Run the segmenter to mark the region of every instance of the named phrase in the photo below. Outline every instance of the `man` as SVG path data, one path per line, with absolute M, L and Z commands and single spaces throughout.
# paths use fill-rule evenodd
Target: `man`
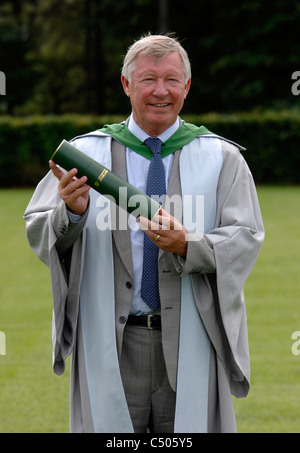
M 128 217 L 129 228 L 121 228 L 124 211 L 111 204 L 110 228 L 103 228 L 100 224 L 107 212 L 106 198 L 88 187 L 86 176 L 76 179 L 77 169 L 65 172 L 50 161 L 51 171 L 39 184 L 25 213 L 29 243 L 40 259 L 50 267 L 54 302 L 53 333 L 53 370 L 58 374 L 63 373 L 65 358 L 72 353 L 70 417 L 71 432 L 231 432 L 236 430 L 231 394 L 243 398 L 249 391 L 249 358 L 243 286 L 256 260 L 264 238 L 263 226 L 253 179 L 238 146 L 201 128 L 182 122 L 178 116 L 191 85 L 191 74 L 187 54 L 175 38 L 149 35 L 140 39 L 130 47 L 124 61 L 121 80 L 126 95 L 130 98 L 132 114 L 125 124 L 108 126 L 103 129 L 74 139 L 71 143 L 147 194 L 166 198 L 164 206 L 153 220 Z M 149 137 L 160 139 L 158 150 L 150 151 L 143 142 Z

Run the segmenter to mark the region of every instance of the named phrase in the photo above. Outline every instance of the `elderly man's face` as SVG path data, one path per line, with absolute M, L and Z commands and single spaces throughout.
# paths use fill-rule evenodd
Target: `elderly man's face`
M 188 93 L 191 82 L 190 78 L 186 84 L 185 79 L 182 60 L 180 56 L 177 52 L 172 51 L 162 61 L 156 61 L 155 57 L 149 56 L 143 57 L 139 56 L 136 60 L 131 82 L 130 82 L 122 76 L 122 82 L 125 93 L 130 97 L 134 119 L 139 126 L 151 136 L 156 136 L 160 134 L 173 124 L 182 108 L 185 99 Z

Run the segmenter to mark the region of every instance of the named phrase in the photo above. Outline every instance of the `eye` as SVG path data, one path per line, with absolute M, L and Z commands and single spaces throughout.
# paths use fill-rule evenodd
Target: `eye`
M 181 82 L 176 78 L 172 77 L 168 78 L 167 80 L 170 84 L 175 85 Z

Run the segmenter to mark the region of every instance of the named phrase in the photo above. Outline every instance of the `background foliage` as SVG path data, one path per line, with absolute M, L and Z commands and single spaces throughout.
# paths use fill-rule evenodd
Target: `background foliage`
M 252 109 L 256 107 L 283 109 L 298 106 L 300 101 L 291 94 L 291 74 L 299 68 L 300 3 L 293 0 L 245 0 L 241 2 L 234 0 L 202 0 L 198 2 L 191 0 L 131 0 L 3 0 L 0 5 L 0 69 L 7 75 L 7 96 L 0 98 L 2 112 L 11 114 L 48 113 L 122 114 L 129 109 L 128 99 L 123 94 L 120 82 L 120 67 L 128 46 L 144 33 L 175 32 L 188 52 L 191 60 L 193 77 L 192 91 L 186 102 L 186 111 L 195 114 L 211 111 L 228 112 Z
M 300 180 L 299 170 L 300 162 L 299 144 L 300 134 L 300 115 L 289 111 L 266 111 L 236 114 L 220 114 L 214 113 L 199 115 L 182 115 L 186 121 L 199 125 L 203 124 L 211 131 L 239 143 L 246 148 L 243 154 L 250 168 L 256 183 L 299 184 Z M 104 124 L 123 121 L 125 117 L 118 115 L 95 116 L 97 115 L 64 114 L 66 115 L 27 116 L 26 118 L 0 116 L 0 148 L 1 152 L 0 169 L 0 187 L 11 187 L 36 185 L 49 169 L 48 161 L 63 138 L 68 140 L 74 137 L 93 130 L 101 128 Z
M 292 93 L 292 86 L 296 83 L 292 76 L 299 69 L 300 3 L 293 0 L 245 0 L 241 2 L 234 0 L 203 0 L 199 2 L 172 0 L 64 0 L 3 0 L 0 4 L 0 70 L 6 74 L 6 95 L 0 97 L 0 186 L 35 185 L 48 167 L 48 159 L 61 140 L 98 128 L 107 122 L 124 120 L 130 111 L 130 103 L 120 84 L 120 71 L 123 57 L 129 45 L 145 33 L 175 32 L 188 52 L 192 66 L 192 88 L 184 106 L 183 118 L 199 125 L 204 124 L 214 132 L 238 142 L 247 148 L 245 156 L 257 183 L 300 183 L 297 171 L 299 164 L 298 149 L 300 110 L 300 98 Z

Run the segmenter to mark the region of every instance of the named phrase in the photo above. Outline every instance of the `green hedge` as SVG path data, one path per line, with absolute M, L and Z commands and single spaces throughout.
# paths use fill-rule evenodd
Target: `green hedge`
M 300 162 L 300 112 L 290 112 L 286 111 L 274 112 L 241 113 L 226 115 L 214 113 L 202 115 L 181 115 L 187 121 L 199 125 L 203 124 L 211 131 L 237 142 L 248 149 L 243 153 L 254 176 L 256 183 L 285 184 L 298 184 L 300 180 L 299 174 Z M 0 117 L 0 183 L 1 187 L 34 186 L 48 170 L 48 161 L 55 149 L 64 138 L 68 140 L 75 136 L 100 128 L 106 123 L 121 122 L 125 117 L 115 116 L 105 116 L 100 117 L 76 115 L 65 115 L 61 116 L 45 116 L 21 117 L 15 118 L 6 116 Z

